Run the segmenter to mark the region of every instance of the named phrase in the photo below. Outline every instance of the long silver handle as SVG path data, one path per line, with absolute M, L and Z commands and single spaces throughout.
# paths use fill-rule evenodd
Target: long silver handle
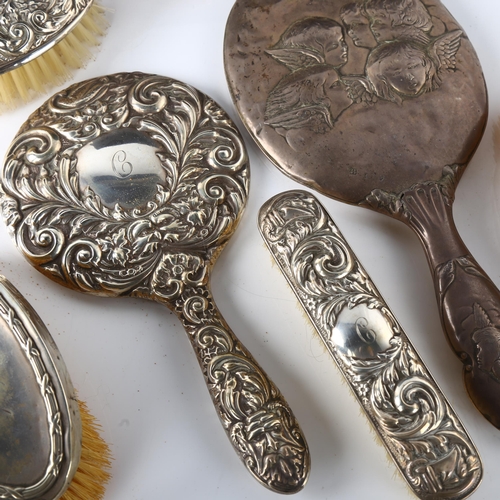
M 307 444 L 295 416 L 279 390 L 235 335 L 222 316 L 215 303 L 208 284 L 202 287 L 186 287 L 177 303 L 179 307 L 174 309 L 182 323 L 194 349 L 217 413 L 232 445 L 249 472 L 263 485 L 275 492 L 289 494 L 299 492 L 306 484 L 310 470 L 310 456 Z

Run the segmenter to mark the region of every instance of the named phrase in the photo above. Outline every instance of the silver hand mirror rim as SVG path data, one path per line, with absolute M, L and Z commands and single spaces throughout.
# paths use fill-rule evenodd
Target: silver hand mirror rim
M 458 179 L 476 150 L 485 129 L 488 110 L 485 83 L 478 57 L 463 30 L 439 1 L 425 2 L 425 13 L 409 11 L 406 29 L 413 28 L 419 34 L 377 43 L 373 35 L 372 47 L 366 42 L 353 41 L 346 27 L 344 9 L 355 4 L 347 0 L 302 2 L 237 0 L 227 21 L 224 46 L 224 60 L 226 75 L 233 101 L 244 124 L 265 155 L 286 175 L 328 196 L 353 204 L 361 203 L 375 189 L 398 193 L 423 180 L 439 181 L 445 167 L 458 165 Z M 385 60 L 394 63 L 398 51 L 411 51 L 407 59 L 421 57 L 428 69 L 415 96 L 381 90 L 384 75 L 372 76 Z M 343 34 L 337 42 L 337 62 L 333 61 L 327 44 L 337 31 Z M 408 3 L 416 8 L 424 3 L 416 0 Z M 358 4 L 389 4 L 372 0 Z M 397 61 L 401 66 L 407 61 L 401 56 Z
M 164 303 L 178 315 L 193 347 L 217 413 L 232 445 L 249 472 L 264 486 L 276 492 L 291 493 L 301 490 L 309 476 L 309 451 L 297 420 L 278 389 L 230 329 L 217 308 L 210 291 L 209 272 L 238 223 L 248 196 L 249 170 L 247 153 L 236 126 L 214 101 L 190 86 L 169 78 L 139 73 L 123 73 L 94 79 L 74 85 L 58 93 L 32 114 L 12 143 L 2 175 L 4 215 L 20 249 L 36 268 L 63 285 L 85 292 L 110 296 L 136 296 Z

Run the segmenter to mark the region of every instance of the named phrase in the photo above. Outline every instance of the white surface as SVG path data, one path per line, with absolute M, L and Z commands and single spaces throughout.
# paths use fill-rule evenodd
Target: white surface
M 63 355 L 79 394 L 102 424 L 104 437 L 111 445 L 114 458 L 111 480 L 105 500 L 168 499 L 269 499 L 278 497 L 258 484 L 243 467 L 229 443 L 215 413 L 196 360 L 178 320 L 167 309 L 155 303 L 131 299 L 104 299 L 69 291 L 43 277 L 23 259 L 1 225 L 0 271 L 26 296 L 48 326 Z M 252 173 L 251 195 L 241 225 L 216 265 L 212 281 L 214 296 L 229 324 L 282 391 L 300 421 L 312 453 L 312 470 L 308 486 L 295 497 L 300 500 L 351 499 L 399 500 L 413 497 L 371 430 L 349 390 L 300 308 L 261 240 L 256 223 L 258 209 L 273 194 L 300 186 L 277 171 L 245 134 L 251 157 Z M 463 388 L 461 363 L 454 357 L 441 330 L 430 274 L 417 238 L 403 224 L 363 209 L 319 197 L 334 218 L 465 424 L 482 455 L 485 476 L 473 499 L 496 499 L 500 488 L 500 433 L 474 409 Z M 223 33 L 233 0 L 101 0 L 112 9 L 110 30 L 93 62 L 75 74 L 74 81 L 116 72 L 138 70 L 166 75 L 189 83 L 211 96 L 237 118 L 225 82 L 222 57 Z M 500 286 L 500 88 L 500 6 L 497 0 L 446 0 L 447 7 L 463 27 L 478 52 L 490 92 L 490 120 L 483 140 L 459 186 L 455 206 L 456 223 L 466 244 L 496 284 Z M 29 114 L 45 100 L 46 96 L 16 111 L 0 117 L 0 150 L 3 155 L 15 133 Z

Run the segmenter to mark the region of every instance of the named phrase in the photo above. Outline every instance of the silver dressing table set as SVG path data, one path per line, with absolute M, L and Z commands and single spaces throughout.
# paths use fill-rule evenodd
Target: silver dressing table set
M 105 499 L 162 498 L 272 498 L 278 493 L 308 498 L 442 499 L 495 498 L 500 440 L 500 303 L 498 272 L 494 139 L 496 94 L 489 60 L 483 54 L 479 16 L 464 25 L 472 8 L 462 1 L 416 0 L 245 0 L 182 4 L 149 0 L 134 14 L 134 1 L 108 2 L 110 27 L 95 60 L 52 94 L 1 116 L 3 160 L 0 177 L 3 219 L 1 270 L 24 294 L 0 282 L 0 499 L 59 498 L 73 474 L 79 454 L 73 385 L 96 413 L 116 458 Z M 55 413 L 63 415 L 58 452 L 64 466 L 42 481 L 45 457 L 54 452 L 52 433 L 35 446 L 40 462 L 30 476 L 22 461 L 13 430 L 26 438 L 30 420 L 49 422 Z M 43 358 L 44 381 L 54 382 L 54 399 L 41 405 L 33 361 L 26 354 L 31 344 L 48 346 Z M 467 190 L 472 215 L 468 219 L 460 197 Z M 186 332 L 194 358 L 180 332 Z

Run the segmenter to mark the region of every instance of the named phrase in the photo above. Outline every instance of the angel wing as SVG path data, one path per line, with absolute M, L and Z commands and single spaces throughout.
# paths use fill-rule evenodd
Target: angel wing
M 333 122 L 329 108 L 329 102 L 323 94 L 320 89 L 313 90 L 309 80 L 305 79 L 286 85 L 278 85 L 270 94 L 266 104 L 265 117 L 265 124 L 275 128 L 284 128 L 288 130 L 293 129 L 306 127 L 318 131 L 324 131 L 333 127 Z
M 461 30 L 453 30 L 455 31 L 448 32 L 435 39 L 430 48 L 430 52 L 438 63 L 438 71 L 445 69 L 456 69 L 456 53 L 457 53 L 461 43 L 461 37 L 463 33 Z
M 318 64 L 324 63 L 324 59 L 320 53 L 304 48 L 294 47 L 296 48 L 284 48 L 270 49 L 265 52 L 292 71 L 293 72 L 300 69 Z
M 265 118 L 266 122 L 271 121 L 275 118 L 283 114 L 284 111 L 290 110 L 300 106 L 300 93 L 301 89 L 299 84 L 294 85 L 284 86 L 285 87 L 279 86 L 272 91 L 269 96 L 266 103 Z
M 365 105 L 371 105 L 378 101 L 377 96 L 368 80 L 364 77 L 351 75 L 352 76 L 342 76 L 342 82 L 346 88 L 348 96 L 354 103 L 362 103 Z

